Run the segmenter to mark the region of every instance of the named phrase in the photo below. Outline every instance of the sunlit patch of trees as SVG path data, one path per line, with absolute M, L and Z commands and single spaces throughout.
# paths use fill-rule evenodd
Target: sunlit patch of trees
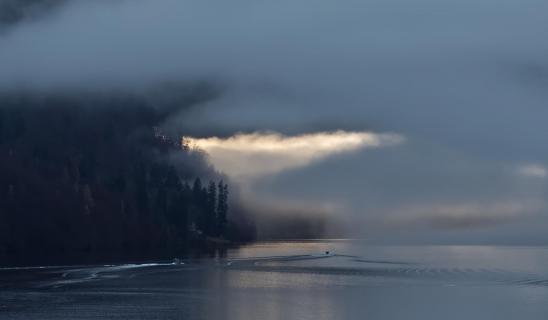
M 207 164 L 203 153 L 195 150 L 180 139 L 163 132 L 159 126 L 173 111 L 155 107 L 151 103 L 130 95 L 116 95 L 92 99 L 88 97 L 55 95 L 38 96 L 12 93 L 0 95 L 0 255 L 54 252 L 62 253 L 120 251 L 143 251 L 164 248 L 182 248 L 209 241 L 250 240 L 254 235 L 253 224 L 229 207 L 229 189 L 222 176 Z M 199 92 L 189 92 L 190 98 L 185 98 L 182 105 L 189 105 L 201 99 Z

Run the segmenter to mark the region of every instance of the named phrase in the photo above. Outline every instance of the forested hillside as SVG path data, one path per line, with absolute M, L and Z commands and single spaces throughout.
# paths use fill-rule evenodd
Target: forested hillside
M 230 191 L 226 179 L 206 163 L 204 153 L 184 144 L 181 129 L 176 134 L 162 128 L 162 123 L 173 114 L 211 97 L 215 92 L 198 86 L 169 99 L 124 93 L 85 93 L 42 94 L 22 92 L 3 93 L 0 97 L 0 255 L 27 255 L 46 252 L 72 254 L 91 252 L 140 252 L 170 248 L 183 248 L 213 239 L 248 240 L 254 237 L 254 226 L 240 211 L 230 208 Z

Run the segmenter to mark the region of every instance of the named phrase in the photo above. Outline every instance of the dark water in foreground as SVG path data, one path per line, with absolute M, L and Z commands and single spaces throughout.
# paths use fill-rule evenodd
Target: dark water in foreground
M 442 246 L 399 247 L 389 246 L 368 246 L 360 242 L 338 241 L 310 241 L 306 242 L 284 242 L 256 244 L 228 251 L 227 257 L 183 260 L 184 264 L 160 263 L 115 265 L 0 269 L 0 319 L 279 319 L 548 319 L 548 247 Z

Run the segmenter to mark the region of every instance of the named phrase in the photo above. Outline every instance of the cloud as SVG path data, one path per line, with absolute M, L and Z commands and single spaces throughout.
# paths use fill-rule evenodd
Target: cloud
M 521 175 L 528 177 L 539 178 L 544 178 L 548 177 L 548 170 L 544 166 L 537 164 L 527 164 L 523 165 L 520 165 L 517 170 L 517 172 Z
M 430 227 L 434 229 L 449 230 L 480 229 L 511 223 L 514 220 L 526 217 L 542 208 L 543 204 L 537 201 L 531 201 L 511 202 L 502 200 L 489 203 L 464 203 L 430 204 L 422 206 L 409 207 L 401 208 L 401 212 L 390 218 L 386 221 L 390 225 L 398 225 Z
M 403 136 L 395 134 L 379 134 L 367 132 L 348 132 L 342 131 L 313 133 L 294 136 L 287 136 L 277 133 L 256 133 L 246 134 L 242 133 L 226 138 L 211 137 L 207 138 L 196 138 L 186 137 L 186 142 L 203 150 L 208 154 L 212 164 L 217 168 L 231 176 L 238 178 L 247 178 L 278 173 L 285 170 L 302 167 L 335 154 L 345 153 L 364 148 L 374 148 L 390 146 L 401 144 L 404 140 Z
M 9 26 L 25 21 L 30 21 L 44 16 L 48 13 L 62 4 L 66 0 L 2 0 L 0 3 L 0 35 L 4 29 L 8 29 Z
M 197 105 L 164 123 L 172 130 L 196 137 L 229 137 L 210 140 L 211 160 L 234 175 L 254 177 L 255 182 L 248 185 L 261 204 L 298 203 L 315 211 L 318 203 L 341 204 L 336 213 L 368 236 L 377 230 L 382 217 L 394 217 L 397 208 L 425 208 L 424 225 L 439 226 L 409 237 L 428 236 L 431 230 L 468 230 L 457 226 L 480 226 L 473 230 L 496 230 L 501 238 L 513 232 L 514 237 L 548 239 L 548 234 L 540 226 L 548 225 L 548 219 L 541 208 L 527 226 L 517 227 L 523 221 L 503 214 L 499 224 L 494 212 L 480 217 L 473 213 L 457 215 L 447 214 L 461 204 L 475 206 L 478 212 L 491 212 L 489 203 L 519 203 L 546 197 L 546 166 L 535 163 L 548 157 L 545 139 L 548 135 L 547 42 L 542 31 L 548 29 L 548 2 L 535 0 L 512 1 L 356 0 L 327 1 L 299 0 L 266 1 L 140 0 L 100 1 L 72 0 L 36 20 L 24 20 L 0 35 L 0 89 L 63 90 L 74 88 L 139 89 L 166 81 L 213 82 L 222 88 L 219 97 Z M 379 148 L 366 138 L 360 147 L 346 140 L 335 148 L 315 146 L 316 140 L 298 151 L 293 146 L 286 151 L 260 149 L 253 135 L 236 139 L 235 132 L 280 132 L 264 141 L 279 145 L 308 132 L 333 132 L 339 129 L 358 133 L 397 132 L 407 140 L 397 148 Z M 452 209 L 426 210 L 439 203 Z

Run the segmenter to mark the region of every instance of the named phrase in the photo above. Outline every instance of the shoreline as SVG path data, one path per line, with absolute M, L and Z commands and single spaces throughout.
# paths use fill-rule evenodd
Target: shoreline
M 195 240 L 183 246 L 179 246 L 155 248 L 120 250 L 99 250 L 86 252 L 82 251 L 49 252 L 18 254 L 0 254 L 0 270 L 17 269 L 30 269 L 48 267 L 55 267 L 85 265 L 120 264 L 143 263 L 154 261 L 173 261 L 173 259 L 189 259 L 207 257 L 221 257 L 225 256 L 228 249 L 235 248 L 257 242 L 255 241 L 249 242 L 233 241 L 218 239 L 202 239 Z

